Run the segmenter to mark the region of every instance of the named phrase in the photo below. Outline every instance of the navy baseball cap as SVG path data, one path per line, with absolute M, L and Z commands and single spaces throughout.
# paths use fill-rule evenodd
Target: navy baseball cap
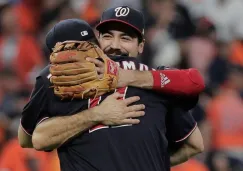
M 96 27 L 96 29 L 99 31 L 103 29 L 101 28 L 105 28 L 105 25 L 110 22 L 117 22 L 125 24 L 129 26 L 135 30 L 139 35 L 143 37 L 144 35 L 145 23 L 143 14 L 139 11 L 134 9 L 127 6 L 122 6 L 118 7 L 110 8 L 103 12 L 100 22 Z
M 78 19 L 67 19 L 59 22 L 47 33 L 46 40 L 46 44 L 49 50 L 52 52 L 52 50 L 57 42 L 61 42 L 70 40 L 83 41 L 88 41 L 96 37 L 95 36 L 95 35 L 92 28 L 91 27 L 88 23 L 82 20 Z

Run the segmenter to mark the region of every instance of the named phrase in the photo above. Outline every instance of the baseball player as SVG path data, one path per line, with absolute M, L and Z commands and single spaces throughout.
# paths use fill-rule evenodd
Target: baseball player
M 139 92 L 136 88 L 126 89 L 119 89 L 120 95 L 116 93 L 111 95 L 103 101 L 106 96 L 99 97 L 99 99 L 83 101 L 62 101 L 54 96 L 53 91 L 49 89 L 50 83 L 48 79 L 49 71 L 46 67 L 37 79 L 36 88 L 32 94 L 31 100 L 26 106 L 23 112 L 22 123 L 23 128 L 31 135 L 36 127 L 32 140 L 36 149 L 48 150 L 60 146 L 58 149 L 62 170 L 102 170 L 106 169 L 113 170 L 138 170 L 140 167 L 136 163 L 147 165 L 139 170 L 149 170 L 166 169 L 163 160 L 167 156 L 161 157 L 167 153 L 161 154 L 166 151 L 167 146 L 164 135 L 164 124 L 163 113 L 166 112 L 162 104 L 171 102 L 166 95 L 163 100 L 157 95 L 147 91 Z M 146 113 L 152 113 L 147 119 L 143 118 L 146 123 L 136 125 L 140 127 L 131 126 L 134 122 L 128 123 L 120 122 L 124 120 L 118 117 L 117 113 L 124 114 L 123 109 L 127 109 L 127 104 L 138 100 L 138 98 L 132 98 L 122 101 L 116 100 L 117 98 L 134 96 L 133 94 L 141 94 L 148 99 L 141 99 L 141 102 L 154 102 L 153 104 L 161 103 L 160 108 L 146 107 Z M 151 150 L 153 157 L 160 156 L 156 162 L 150 158 L 150 162 L 146 164 L 144 153 L 140 160 L 140 155 L 136 154 L 137 149 L 140 153 L 144 150 L 139 145 L 147 133 L 148 147 L 157 147 Z M 135 154 L 138 161 L 133 162 L 129 161 L 132 156 L 128 157 L 130 153 Z M 104 120 L 101 116 L 106 116 L 112 109 L 113 117 Z M 48 133 L 49 140 L 40 135 L 42 131 Z M 141 110 L 145 107 L 142 105 L 136 105 L 136 112 Z M 49 135 L 61 128 L 61 134 Z M 106 125 L 122 124 L 122 127 L 113 127 Z M 97 106 L 87 111 L 82 111 L 88 107 Z M 105 124 L 98 127 L 91 127 L 99 123 Z M 61 30 L 55 29 L 57 32 L 53 33 L 54 37 Z M 46 146 L 42 143 L 50 143 L 52 146 Z M 89 131 L 83 132 L 86 128 L 90 128 Z M 135 116 L 143 116 L 141 112 Z M 91 120 L 92 116 L 96 116 L 95 120 Z M 55 127 L 54 131 L 46 128 L 51 128 Z M 109 163 L 114 158 L 116 162 Z M 71 40 L 74 38 L 70 37 L 65 40 Z M 184 116 L 177 111 L 177 115 Z M 194 122 L 190 126 L 195 127 Z M 148 148 L 145 153 L 151 151 Z M 78 135 L 81 131 L 83 136 Z M 58 122 L 51 122 L 58 119 Z M 127 139 L 130 145 L 126 144 Z M 136 66 L 141 66 L 137 62 Z M 112 108 L 113 104 L 117 108 Z M 37 105 L 41 109 L 37 110 Z M 153 113 L 158 113 L 157 117 Z M 73 30 L 70 32 L 76 34 Z M 127 146 L 130 149 L 125 150 Z M 78 33 L 75 37 L 77 40 Z M 30 117 L 30 113 L 34 114 Z M 109 110 L 106 109 L 109 105 Z M 84 117 L 86 120 L 84 123 Z M 112 147 L 108 149 L 106 147 Z M 145 128 L 144 130 L 140 128 Z
M 96 28 L 99 32 L 99 42 L 101 47 L 106 54 L 115 55 L 121 55 L 126 56 L 135 57 L 142 53 L 145 41 L 143 37 L 144 31 L 144 22 L 142 13 L 126 6 L 117 7 L 111 8 L 103 12 L 100 23 L 98 24 Z M 197 153 L 202 151 L 202 144 L 203 144 L 200 132 L 198 128 L 195 129 L 189 137 L 184 137 L 183 142 L 179 143 L 179 139 L 175 138 L 178 135 L 176 131 L 179 129 L 187 129 L 186 125 L 183 125 L 183 120 L 179 117 L 173 117 L 173 115 L 168 116 L 167 128 L 170 128 L 167 133 L 167 137 L 170 141 L 172 136 L 174 141 L 169 144 L 174 147 L 180 147 L 171 157 L 171 165 L 175 165 L 180 163 L 188 159 L 188 156 L 192 156 Z M 162 84 L 166 86 L 169 78 L 175 78 L 173 81 L 169 80 L 169 85 L 173 82 L 175 83 L 175 87 L 180 86 L 176 78 L 187 75 L 182 72 L 178 74 L 172 76 L 171 73 L 172 69 L 168 71 L 170 73 L 164 73 L 167 71 L 153 71 L 149 76 L 149 71 L 147 75 L 138 71 L 134 74 L 130 71 L 126 71 L 129 69 L 138 70 L 141 68 L 134 68 L 133 62 L 122 61 L 122 65 L 126 70 L 122 70 L 122 74 L 129 81 L 134 81 L 135 76 L 138 82 L 139 75 L 141 79 L 139 83 L 142 88 L 151 89 L 155 89 L 154 85 L 150 80 L 152 74 L 152 76 L 155 83 L 157 79 Z M 96 65 L 100 67 L 98 71 L 102 71 L 102 62 L 91 57 L 89 61 L 93 61 Z M 198 83 L 198 80 L 195 73 L 191 72 L 191 78 Z M 161 72 L 165 77 L 162 81 L 157 77 L 159 72 Z M 170 124 L 172 120 L 172 123 L 176 123 L 178 125 Z M 195 88 L 198 85 L 194 84 Z M 133 87 L 134 85 L 132 82 L 131 84 Z M 197 147 L 195 148 L 188 148 L 190 147 Z M 165 67 L 159 67 L 160 69 Z M 181 147 L 180 144 L 184 144 Z

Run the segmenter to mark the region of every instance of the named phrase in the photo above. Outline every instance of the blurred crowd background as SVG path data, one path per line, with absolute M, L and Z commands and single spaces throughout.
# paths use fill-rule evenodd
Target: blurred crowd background
M 59 171 L 59 166 L 55 151 L 49 153 L 39 152 L 29 149 L 23 149 L 18 145 L 17 136 L 17 130 L 22 109 L 28 100 L 37 73 L 48 63 L 49 53 L 45 45 L 45 36 L 49 29 L 58 21 L 69 18 L 82 18 L 95 27 L 103 10 L 113 6 L 128 5 L 144 12 L 146 23 L 145 37 L 146 43 L 144 53 L 140 57 L 143 63 L 155 67 L 159 65 L 163 65 L 180 68 L 198 68 L 206 81 L 206 88 L 200 97 L 199 104 L 192 111 L 194 117 L 197 121 L 204 138 L 205 152 L 190 160 L 186 163 L 173 168 L 172 171 L 243 171 L 243 165 L 243 0 L 238 0 L 0 0 L 0 171 Z

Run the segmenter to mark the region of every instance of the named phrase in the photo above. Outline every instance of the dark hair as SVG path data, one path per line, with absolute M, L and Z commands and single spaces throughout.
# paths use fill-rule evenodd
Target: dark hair
M 139 44 L 143 42 L 144 41 L 144 37 L 143 36 L 138 34 L 137 36 L 138 40 L 138 42 Z

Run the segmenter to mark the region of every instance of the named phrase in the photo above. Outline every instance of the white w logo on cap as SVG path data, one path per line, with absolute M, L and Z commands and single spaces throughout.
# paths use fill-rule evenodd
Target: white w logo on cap
M 115 8 L 115 13 L 116 11 L 115 15 L 116 17 L 127 16 L 129 14 L 130 10 L 128 7 L 119 7 Z

